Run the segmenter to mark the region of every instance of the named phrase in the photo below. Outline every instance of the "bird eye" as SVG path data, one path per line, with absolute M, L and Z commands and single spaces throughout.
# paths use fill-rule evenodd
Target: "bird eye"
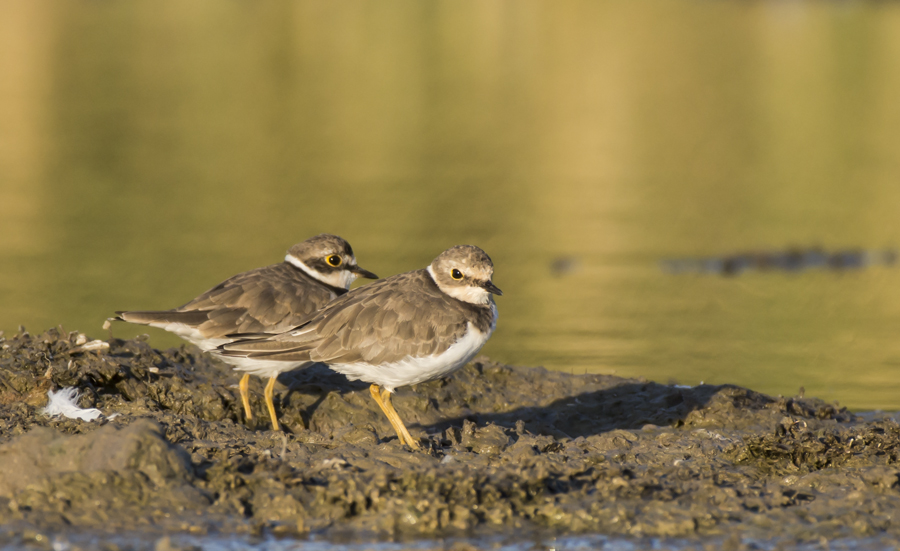
M 454 268 L 451 272 L 451 277 L 455 280 L 460 280 L 464 277 L 463 276 L 462 272 L 458 269 Z
M 342 262 L 342 258 L 338 255 L 332 255 L 328 257 L 327 256 L 326 261 L 330 266 L 335 267 L 340 266 Z

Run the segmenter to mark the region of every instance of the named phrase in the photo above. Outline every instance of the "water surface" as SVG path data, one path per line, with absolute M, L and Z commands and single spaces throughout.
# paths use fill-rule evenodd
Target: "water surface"
M 177 306 L 233 273 L 278 261 L 292 243 L 326 230 L 351 241 L 362 265 L 384 276 L 421 267 L 455 243 L 479 244 L 494 258 L 501 297 L 499 329 L 483 351 L 498 361 L 577 372 L 602 372 L 684 383 L 735 383 L 778 395 L 804 391 L 857 409 L 900 408 L 900 269 L 878 266 L 856 271 L 755 272 L 729 278 L 705 274 L 668 274 L 659 260 L 800 247 L 890 249 L 900 242 L 900 8 L 892 3 L 710 2 L 679 0 L 623 2 L 518 1 L 225 3 L 206 0 L 185 6 L 177 2 L 0 3 L 0 210 L 0 329 L 63 327 L 102 337 L 101 322 L 116 309 L 162 309 Z M 161 347 L 180 344 L 179 339 L 154 329 L 151 342 Z M 124 338 L 147 330 L 117 325 L 115 334 Z

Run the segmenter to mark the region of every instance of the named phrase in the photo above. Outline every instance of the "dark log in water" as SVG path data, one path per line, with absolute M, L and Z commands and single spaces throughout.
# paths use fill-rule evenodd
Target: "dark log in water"
M 749 252 L 717 257 L 670 259 L 663 260 L 661 264 L 664 271 L 675 274 L 688 273 L 704 273 L 728 276 L 734 276 L 749 271 L 773 271 L 796 272 L 812 269 L 825 269 L 838 271 L 862 269 L 873 266 L 893 266 L 897 260 L 897 252 L 893 250 L 874 251 L 858 249 L 843 250 L 828 252 L 818 248 L 802 249 L 798 248 L 781 251 L 769 251 Z

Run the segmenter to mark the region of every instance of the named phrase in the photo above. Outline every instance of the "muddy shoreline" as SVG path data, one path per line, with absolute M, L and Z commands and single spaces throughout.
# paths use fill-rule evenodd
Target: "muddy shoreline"
M 808 542 L 900 539 L 900 426 L 889 416 L 859 416 L 813 397 L 770 397 L 733 385 L 685 387 L 600 375 L 577 375 L 496 364 L 482 357 L 449 378 L 399 390 L 393 402 L 429 453 L 413 453 L 401 446 L 364 386 L 317 366 L 280 377 L 275 400 L 286 432 L 270 431 L 258 379 L 251 384 L 255 422 L 246 425 L 233 372 L 190 346 L 160 351 L 141 340 L 108 340 L 109 347 L 85 351 L 83 334 L 54 329 L 38 335 L 20 332 L 0 339 L 0 544 L 49 545 L 49 534 L 140 533 L 151 539 L 164 534 L 335 539 L 471 538 L 486 535 L 526 538 L 549 534 L 676 538 L 744 547 L 747 540 Z M 78 387 L 81 407 L 95 407 L 111 418 L 90 422 L 41 416 L 50 389 Z

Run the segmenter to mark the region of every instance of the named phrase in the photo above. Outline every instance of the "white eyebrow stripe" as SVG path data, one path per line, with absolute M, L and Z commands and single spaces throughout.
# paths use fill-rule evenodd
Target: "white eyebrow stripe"
M 326 283 L 322 278 L 321 274 L 308 267 L 306 264 L 296 257 L 290 254 L 286 255 L 284 260 L 305 272 L 308 275 L 321 282 Z
M 326 275 L 312 269 L 295 256 L 289 254 L 285 256 L 285 261 L 302 270 L 308 275 L 318 281 L 330 286 L 348 289 L 352 283 L 358 276 L 345 269 L 343 269 L 335 273 Z

